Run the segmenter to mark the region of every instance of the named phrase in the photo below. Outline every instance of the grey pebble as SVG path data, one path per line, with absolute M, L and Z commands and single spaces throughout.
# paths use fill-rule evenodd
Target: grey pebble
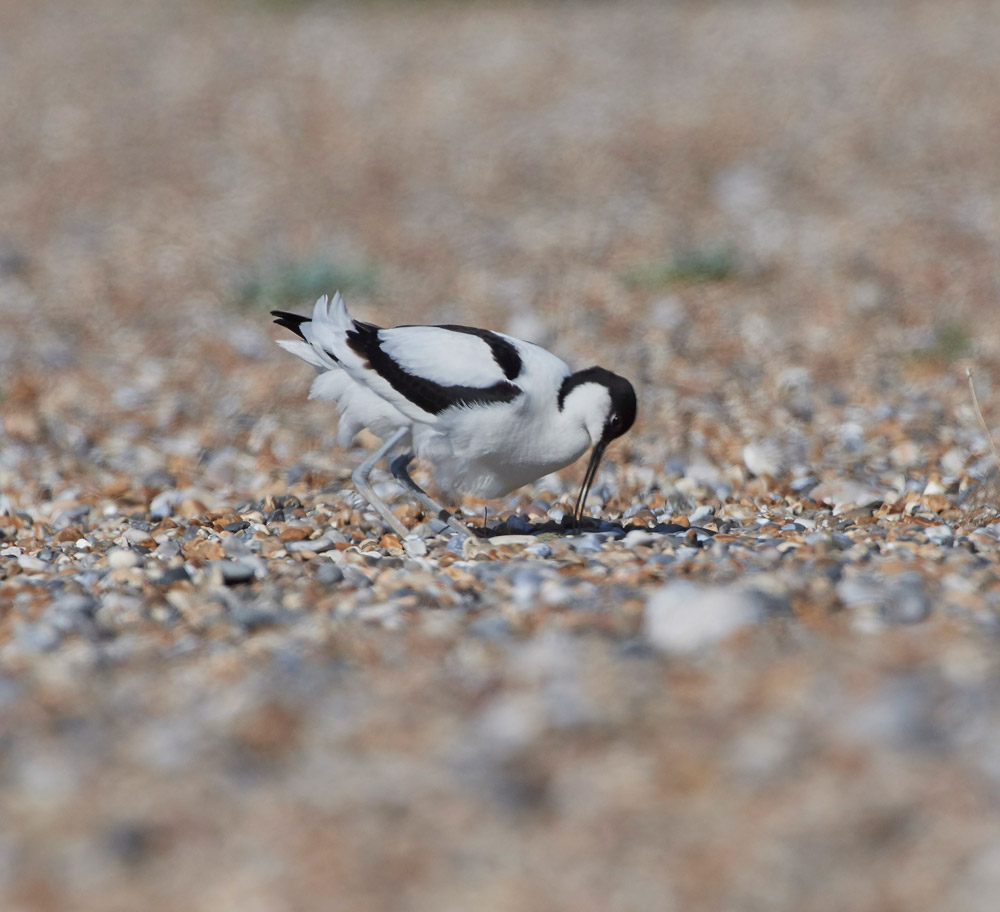
M 52 624 L 45 622 L 39 622 L 32 624 L 25 624 L 18 629 L 14 640 L 17 647 L 26 651 L 35 652 L 49 652 L 56 648 L 62 640 L 62 633 Z
M 293 614 L 276 607 L 272 608 L 261 604 L 258 600 L 248 603 L 237 603 L 230 608 L 229 615 L 233 621 L 250 630 L 271 626 L 277 626 L 293 620 Z
M 156 578 L 153 582 L 158 585 L 169 585 L 175 582 L 190 580 L 190 575 L 186 567 L 182 566 L 170 568 L 164 571 L 162 575 Z
M 847 535 L 841 532 L 835 532 L 831 534 L 830 538 L 834 545 L 838 550 L 845 551 L 853 547 L 854 541 Z
M 334 548 L 334 541 L 329 536 L 325 535 L 317 539 L 309 540 L 292 541 L 285 544 L 285 549 L 290 552 L 307 551 L 311 551 L 317 553 L 324 553 Z
M 510 634 L 510 625 L 506 618 L 499 614 L 487 614 L 479 617 L 470 622 L 467 629 L 470 634 L 489 640 L 498 640 L 507 638 Z
M 372 580 L 356 567 L 349 565 L 342 568 L 343 578 L 347 585 L 356 588 L 369 588 L 373 585 Z
M 148 531 L 138 528 L 134 525 L 131 527 L 126 529 L 121 535 L 128 544 L 136 544 L 149 538 Z
M 108 572 L 108 568 L 97 568 L 95 569 L 90 569 L 74 575 L 73 579 L 83 587 L 88 589 L 98 583 Z
M 89 595 L 81 593 L 70 593 L 61 596 L 51 602 L 45 610 L 45 620 L 57 630 L 65 633 L 84 630 L 90 626 L 97 603 L 95 599 Z
M 169 540 L 159 544 L 154 553 L 157 558 L 161 560 L 167 560 L 181 554 L 181 547 L 178 541 L 173 540 Z
M 516 514 L 509 517 L 506 521 L 506 525 L 509 532 L 518 533 L 530 533 L 532 530 L 532 524 L 519 515 Z
M 698 525 L 714 517 L 715 515 L 715 507 L 710 505 L 701 505 L 688 515 L 688 520 L 690 525 Z
M 70 526 L 79 524 L 91 511 L 91 506 L 84 504 L 71 507 L 59 512 L 53 519 L 52 526 L 54 530 L 59 531 Z
M 929 541 L 936 544 L 948 544 L 952 542 L 954 538 L 954 533 L 947 525 L 934 525 L 924 528 L 924 533 Z
M 335 584 L 343 581 L 345 577 L 344 571 L 336 564 L 331 561 L 320 566 L 316 573 L 316 579 L 320 582 L 326 584 Z
M 181 492 L 175 489 L 170 489 L 162 492 L 154 498 L 150 504 L 149 514 L 154 520 L 166 519 L 181 500 L 183 496 Z
M 881 605 L 881 615 L 886 622 L 894 624 L 911 624 L 923 622 L 931 615 L 932 603 L 923 581 L 917 572 L 904 572 L 896 577 L 889 586 L 884 600 Z
M 239 535 L 231 535 L 223 539 L 222 546 L 228 557 L 236 559 L 250 556 L 254 553 L 249 542 L 253 539 L 248 540 Z
M 524 554 L 530 554 L 543 559 L 551 557 L 552 553 L 551 547 L 543 541 L 535 544 L 527 546 L 524 550 Z
M 220 571 L 224 582 L 229 585 L 245 583 L 255 578 L 257 567 L 248 561 L 240 560 L 219 560 L 210 562 L 210 566 L 217 567 Z
M 570 541 L 570 547 L 578 553 L 596 553 L 603 550 L 603 539 L 594 533 L 586 533 L 578 539 Z

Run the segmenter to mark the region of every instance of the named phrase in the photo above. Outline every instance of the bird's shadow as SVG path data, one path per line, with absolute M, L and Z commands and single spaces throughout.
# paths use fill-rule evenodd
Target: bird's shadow
M 717 534 L 714 530 L 674 523 L 660 523 L 650 526 L 641 524 L 612 522 L 591 517 L 583 517 L 578 520 L 571 516 L 565 516 L 560 521 L 531 522 L 519 515 L 515 514 L 506 519 L 489 525 L 469 526 L 469 531 L 476 536 L 484 539 L 508 535 L 529 535 L 548 538 L 570 536 L 589 533 L 616 533 L 620 537 L 637 530 L 656 535 L 686 535 L 693 530 L 697 539 L 702 541 Z

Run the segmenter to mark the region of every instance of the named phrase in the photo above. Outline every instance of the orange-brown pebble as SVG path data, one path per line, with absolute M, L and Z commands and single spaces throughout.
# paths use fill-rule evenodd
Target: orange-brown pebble
M 222 547 L 218 542 L 201 539 L 193 539 L 182 544 L 181 549 L 185 558 L 197 562 L 221 559 L 225 557 L 225 553 Z

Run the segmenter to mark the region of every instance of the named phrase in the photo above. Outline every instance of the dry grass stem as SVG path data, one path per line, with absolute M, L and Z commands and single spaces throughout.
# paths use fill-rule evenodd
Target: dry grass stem
M 993 457 L 999 472 L 1000 470 L 1000 453 L 992 435 L 986 422 L 978 400 L 971 368 L 966 368 L 966 372 L 973 404 L 976 415 L 989 443 Z

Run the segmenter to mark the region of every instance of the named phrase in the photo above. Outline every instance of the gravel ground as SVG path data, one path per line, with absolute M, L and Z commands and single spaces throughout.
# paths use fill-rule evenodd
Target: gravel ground
M 1000 373 L 1000 155 L 998 4 L 988 2 L 603 4 L 194 2 L 0 2 L 0 907 L 14 911 L 588 910 L 993 910 L 1000 885 L 1000 485 L 964 372 L 971 367 L 988 426 L 1000 424 L 992 393 Z M 609 453 L 587 507 L 596 519 L 577 535 L 562 530 L 584 467 L 571 467 L 501 501 L 459 505 L 481 537 L 463 544 L 407 502 L 387 472 L 372 476 L 414 534 L 389 536 L 351 489 L 350 474 L 374 439 L 340 451 L 331 407 L 305 400 L 311 372 L 275 346 L 270 306 L 299 309 L 340 286 L 357 316 L 387 324 L 427 321 L 481 324 L 545 343 L 577 367 L 599 362 L 634 379 L 640 394 L 640 421 Z

